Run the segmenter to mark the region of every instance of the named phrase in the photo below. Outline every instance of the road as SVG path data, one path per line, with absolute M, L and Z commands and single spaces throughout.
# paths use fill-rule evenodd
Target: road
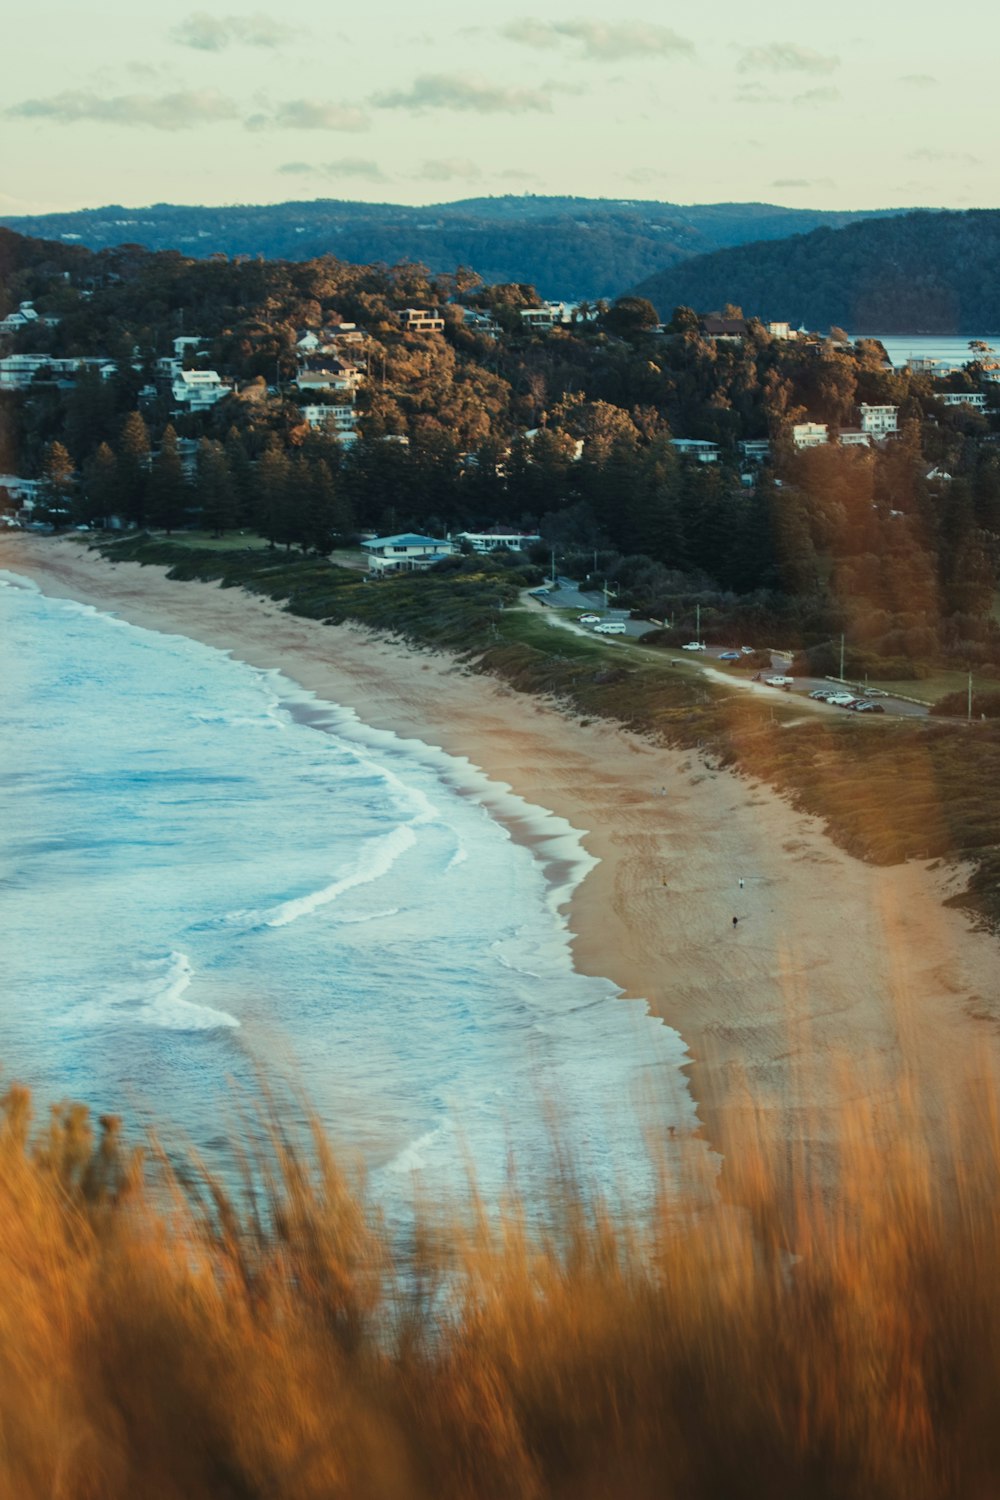
M 555 609 L 599 614 L 603 619 L 625 621 L 625 635 L 638 639 L 654 628 L 649 621 L 630 619 L 628 610 L 611 607 L 605 610 L 603 593 L 583 592 L 568 578 L 558 577 L 559 589 L 543 594 L 533 593 L 539 604 Z M 657 650 L 657 654 L 684 661 L 687 666 L 711 669 L 714 680 L 728 681 L 735 685 L 748 683 L 744 673 L 736 674 L 718 657 L 726 650 L 740 650 L 737 642 L 733 645 L 713 645 L 701 653 L 686 653 L 668 648 Z M 818 688 L 831 686 L 830 679 L 798 676 L 788 694 L 761 684 L 761 689 L 768 696 L 781 692 L 786 699 L 807 698 L 809 693 Z M 903 717 L 925 717 L 929 711 L 926 706 L 896 698 L 879 696 L 878 700 L 884 707 L 887 715 Z M 773 652 L 771 669 L 774 675 L 790 675 L 791 658 Z M 828 713 L 848 712 L 810 700 L 809 706 Z M 575 627 L 590 634 L 588 627 Z M 613 637 L 607 644 L 614 645 Z

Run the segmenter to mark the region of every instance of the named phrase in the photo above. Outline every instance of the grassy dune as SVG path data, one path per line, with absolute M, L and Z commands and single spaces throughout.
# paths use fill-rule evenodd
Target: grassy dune
M 844 1125 L 839 1191 L 821 1197 L 797 1161 L 769 1162 L 755 1152 L 749 1119 L 731 1161 L 738 1211 L 718 1205 L 685 1214 L 665 1205 L 645 1229 L 623 1227 L 583 1197 L 569 1172 L 553 1186 L 543 1228 L 531 1230 L 516 1199 L 489 1216 L 424 1215 L 404 1245 L 392 1243 L 360 1188 L 350 1187 L 319 1130 L 291 1141 L 270 1108 L 270 1139 L 247 1168 L 258 1189 L 233 1195 L 196 1164 L 172 1174 L 159 1152 L 125 1153 L 112 1120 L 94 1138 L 84 1111 L 68 1107 L 32 1132 L 27 1094 L 13 1089 L 0 1110 L 0 1493 L 24 1500 L 512 1500 L 848 1500 L 974 1500 L 1000 1493 L 1000 1453 L 995 1414 L 1000 1385 L 1000 1131 L 992 1090 L 972 1091 L 948 1154 L 934 1165 L 919 1132 L 919 1110 L 899 1108 L 891 1152 L 873 1144 L 887 1124 L 856 1107 Z

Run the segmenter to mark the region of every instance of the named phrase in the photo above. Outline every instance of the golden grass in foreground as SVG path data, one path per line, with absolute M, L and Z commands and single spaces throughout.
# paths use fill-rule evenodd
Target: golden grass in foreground
M 1000 1124 L 984 1089 L 956 1130 L 947 1178 L 933 1172 L 913 1118 L 900 1111 L 898 1146 L 888 1155 L 873 1148 L 875 1122 L 851 1115 L 838 1192 L 815 1193 L 800 1175 L 786 1200 L 772 1168 L 743 1141 L 730 1167 L 730 1195 L 747 1206 L 682 1217 L 665 1209 L 650 1229 L 624 1231 L 564 1186 L 553 1190 L 546 1231 L 530 1231 L 515 1206 L 468 1229 L 427 1217 L 404 1249 L 392 1249 L 365 1200 L 349 1190 L 319 1132 L 293 1146 L 277 1127 L 253 1165 L 257 1204 L 243 1208 L 201 1169 L 183 1192 L 162 1161 L 123 1154 L 111 1123 L 95 1142 L 82 1109 L 59 1110 L 45 1132 L 31 1133 L 27 1094 L 12 1089 L 0 1117 L 0 1494 L 22 1500 L 247 1500 L 410 1500 L 663 1497 L 687 1500 L 990 1497 L 1000 1494 Z

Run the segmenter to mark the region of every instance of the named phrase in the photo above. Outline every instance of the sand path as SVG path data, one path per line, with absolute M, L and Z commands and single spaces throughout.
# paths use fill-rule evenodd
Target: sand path
M 569 914 L 578 969 L 614 979 L 629 996 L 640 996 L 682 1034 L 692 1054 L 691 1085 L 709 1140 L 737 1151 L 748 1099 L 760 1111 L 761 1130 L 775 1143 L 801 1142 L 823 1174 L 854 1099 L 896 1095 L 906 1078 L 916 1082 L 922 1116 L 935 1128 L 951 1116 L 973 1071 L 985 1069 L 1000 1057 L 1000 985 L 996 943 L 940 902 L 957 877 L 916 865 L 876 869 L 838 850 L 815 821 L 793 810 L 777 793 L 702 763 L 698 756 L 659 747 L 610 725 L 580 721 L 467 670 L 444 655 L 417 651 L 351 626 L 332 628 L 285 614 L 278 605 L 211 584 L 169 582 L 160 569 L 107 563 L 72 541 L 17 536 L 1 540 L 0 564 L 31 575 L 46 592 L 116 610 L 133 623 L 197 638 L 258 666 L 275 667 L 322 697 L 354 708 L 363 721 L 468 757 L 489 775 L 584 831 L 586 848 L 601 861 L 578 889 Z M 892 1110 L 886 1110 L 886 1145 L 892 1144 Z

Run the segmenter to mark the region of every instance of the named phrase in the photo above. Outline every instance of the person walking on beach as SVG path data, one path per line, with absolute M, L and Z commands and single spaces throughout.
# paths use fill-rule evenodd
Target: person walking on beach
M 744 889 L 744 878 L 740 877 L 738 882 L 740 891 Z
M 734 929 L 738 926 L 738 917 L 734 915 L 732 919 L 732 925 Z

